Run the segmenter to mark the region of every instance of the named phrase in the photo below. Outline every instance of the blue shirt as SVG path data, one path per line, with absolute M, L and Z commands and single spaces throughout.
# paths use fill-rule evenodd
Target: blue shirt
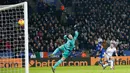
M 96 51 L 100 51 L 102 44 L 100 41 L 96 46 Z

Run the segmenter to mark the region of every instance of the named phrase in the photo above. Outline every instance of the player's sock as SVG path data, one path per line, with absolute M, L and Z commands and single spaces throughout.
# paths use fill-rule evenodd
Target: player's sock
M 105 67 L 109 65 L 107 62 L 105 65 L 102 65 Z
M 53 73 L 55 73 L 55 70 L 52 66 L 51 68 Z
M 113 60 L 111 60 L 110 63 L 110 68 L 113 69 L 114 63 L 113 65 Z
M 53 67 L 54 69 L 62 63 L 63 61 L 61 59 L 57 62 L 56 63 Z
M 103 67 L 110 66 L 110 60 L 105 62 L 108 62 L 104 65 L 103 66 Z
M 101 60 L 100 59 L 99 64 L 101 64 L 103 67 L 103 64 Z
M 109 64 L 110 63 L 106 63 L 106 64 L 102 66 L 104 70 Z
M 51 54 L 55 55 L 58 51 L 59 53 L 59 48 L 56 48 L 54 52 Z

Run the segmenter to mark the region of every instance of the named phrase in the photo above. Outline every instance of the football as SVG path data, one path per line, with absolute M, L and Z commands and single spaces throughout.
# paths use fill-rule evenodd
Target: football
M 18 22 L 18 23 L 20 26 L 24 26 L 24 20 L 23 19 L 19 19 Z

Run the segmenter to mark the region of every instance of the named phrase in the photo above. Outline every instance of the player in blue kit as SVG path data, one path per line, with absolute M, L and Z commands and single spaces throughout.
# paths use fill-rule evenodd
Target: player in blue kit
M 101 63 L 102 67 L 103 65 L 102 59 L 104 58 L 105 50 L 102 45 L 99 52 L 99 61 L 98 61 L 100 65 Z
M 54 66 L 52 66 L 52 69 L 53 73 L 55 73 L 55 71 L 56 67 L 62 63 L 67 57 L 68 59 L 68 57 L 71 53 L 71 52 L 75 47 L 75 42 L 77 39 L 79 33 L 77 32 L 79 31 L 75 31 L 75 33 L 74 38 L 70 33 L 69 35 L 65 35 L 64 38 L 65 40 L 66 38 L 67 42 L 59 47 L 55 49 L 55 51 L 49 56 L 53 56 L 54 55 L 61 50 L 62 52 L 63 50 L 62 57 L 59 61 L 58 60 Z
M 102 39 L 98 39 L 98 43 L 96 47 L 95 56 L 96 57 L 98 53 L 99 58 L 98 63 L 102 65 L 103 67 L 102 59 L 104 58 L 105 50 L 102 45 Z

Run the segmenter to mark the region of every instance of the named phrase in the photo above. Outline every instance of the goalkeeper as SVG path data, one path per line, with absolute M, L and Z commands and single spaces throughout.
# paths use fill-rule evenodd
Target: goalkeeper
M 59 61 L 58 60 L 54 66 L 52 66 L 52 69 L 53 73 L 55 73 L 55 71 L 56 67 L 62 63 L 67 57 L 68 59 L 68 57 L 71 53 L 71 52 L 75 47 L 75 42 L 77 38 L 79 33 L 77 32 L 79 31 L 75 31 L 75 33 L 74 38 L 71 34 L 67 35 L 64 35 L 64 39 L 68 40 L 67 41 L 66 43 L 55 49 L 55 51 L 49 56 L 53 56 L 54 55 L 61 50 L 62 52 L 63 50 L 62 57 Z

